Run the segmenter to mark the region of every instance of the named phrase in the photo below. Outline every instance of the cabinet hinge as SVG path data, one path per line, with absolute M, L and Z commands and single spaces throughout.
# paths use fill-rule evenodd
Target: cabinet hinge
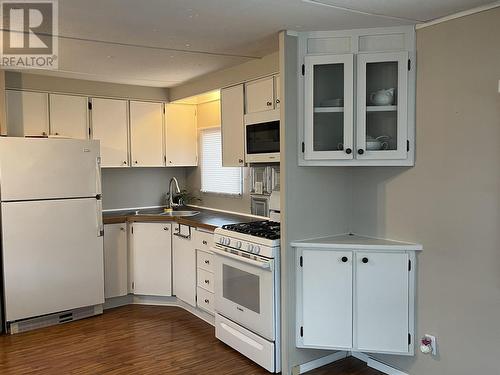
M 167 160 L 167 158 L 165 154 L 164 158 L 164 162 L 166 166 Z
M 302 64 L 302 74 L 304 77 L 305 73 L 305 66 L 306 65 Z
M 166 113 L 166 109 L 164 108 L 166 108 L 166 104 L 164 104 L 163 107 L 163 113 L 165 114 Z
M 301 326 L 300 329 L 300 336 L 303 337 L 303 326 Z
M 132 289 L 135 289 L 135 284 L 136 283 L 132 282 Z
M 412 334 L 408 333 L 408 345 L 411 345 L 411 335 Z
M 134 232 L 133 226 L 131 226 L 131 234 L 135 233 Z
M 302 153 L 306 152 L 305 151 L 305 144 L 303 141 L 301 146 L 302 150 Z
M 408 271 L 411 271 L 412 268 L 411 261 L 410 259 L 408 262 Z
M 411 61 L 412 60 L 408 59 L 408 71 L 412 70 L 411 69 Z
M 300 267 L 303 267 L 303 258 L 304 257 L 300 256 L 299 261 Z
M 90 100 L 88 103 L 88 109 L 91 110 L 92 110 L 92 103 Z
M 91 138 L 91 129 L 89 126 L 88 131 L 89 138 Z
M 410 143 L 408 139 L 407 141 L 407 152 L 411 151 L 410 150 Z

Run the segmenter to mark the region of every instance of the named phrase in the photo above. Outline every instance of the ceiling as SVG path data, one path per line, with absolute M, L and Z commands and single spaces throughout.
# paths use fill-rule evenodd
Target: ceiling
M 419 23 L 488 3 L 492 0 L 252 0 L 59 0 L 59 71 L 36 71 L 36 73 L 72 78 L 162 87 L 173 87 L 210 72 L 219 70 L 267 55 L 278 49 L 277 32 L 286 29 L 301 31 L 326 30 L 392 26 Z

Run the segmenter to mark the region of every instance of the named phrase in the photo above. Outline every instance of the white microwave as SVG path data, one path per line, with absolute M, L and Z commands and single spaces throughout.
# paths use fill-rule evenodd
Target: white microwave
M 272 113 L 266 114 L 263 113 L 250 120 L 250 116 L 246 117 L 245 126 L 245 139 L 246 161 L 250 163 L 272 163 L 280 161 L 280 126 L 279 113 L 272 111 L 268 111 Z

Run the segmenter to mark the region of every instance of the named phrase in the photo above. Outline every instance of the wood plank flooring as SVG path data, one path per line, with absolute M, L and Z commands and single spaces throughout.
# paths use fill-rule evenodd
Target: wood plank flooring
M 105 311 L 101 316 L 21 334 L 0 336 L 0 375 L 21 374 L 45 374 L 54 375 L 65 374 L 179 374 L 230 375 L 235 374 L 258 375 L 270 374 L 215 338 L 213 327 L 180 308 L 132 305 Z M 382 373 L 368 368 L 361 362 L 352 357 L 309 373 L 313 375 L 377 375 Z

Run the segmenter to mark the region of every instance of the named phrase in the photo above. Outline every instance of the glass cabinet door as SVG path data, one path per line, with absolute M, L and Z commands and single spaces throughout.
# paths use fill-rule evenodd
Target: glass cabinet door
M 305 143 L 304 158 L 308 160 L 353 159 L 353 54 L 344 55 L 305 56 L 305 105 L 304 109 L 305 119 L 304 139 Z
M 359 54 L 357 61 L 357 116 L 356 159 L 406 159 L 407 155 L 407 92 L 408 70 L 407 65 L 408 53 L 395 53 Z

